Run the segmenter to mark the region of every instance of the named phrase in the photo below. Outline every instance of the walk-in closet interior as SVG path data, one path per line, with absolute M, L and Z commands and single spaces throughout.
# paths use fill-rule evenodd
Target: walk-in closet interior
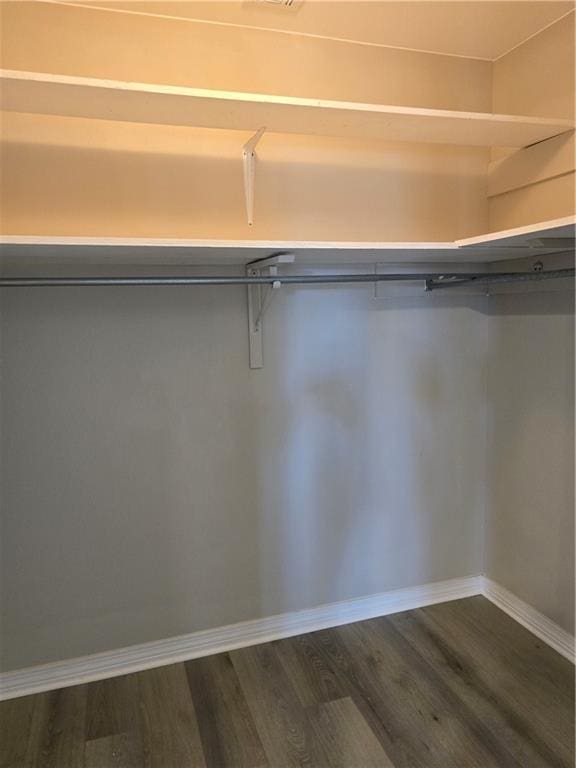
M 259 0 L 66 2 L 0 1 L 0 575 L 0 768 L 286 768 L 541 768 L 574 766 L 574 443 L 575 3 L 562 0 Z

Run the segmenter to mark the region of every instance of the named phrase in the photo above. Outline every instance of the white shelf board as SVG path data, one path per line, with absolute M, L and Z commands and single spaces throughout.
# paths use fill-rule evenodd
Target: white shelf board
M 383 261 L 452 260 L 460 251 L 454 243 L 434 242 L 430 243 L 327 242 L 231 240 L 206 240 L 66 237 L 0 236 L 0 264 L 10 266 L 49 263 L 66 264 L 218 265 L 240 265 L 284 251 L 295 253 L 298 264 L 365 264 Z
M 113 238 L 0 235 L 0 265 L 4 267 L 55 265 L 240 265 L 284 251 L 295 253 L 297 265 L 318 265 L 432 262 L 484 263 L 564 252 L 574 243 L 576 218 L 573 216 L 451 242 L 321 242 L 285 241 Z
M 348 102 L 137 83 L 22 71 L 0 70 L 1 109 L 11 111 L 132 122 L 254 131 L 264 125 L 271 132 L 335 136 L 394 141 L 424 142 L 471 146 L 524 147 L 574 129 L 573 121 L 533 117 L 430 109 Z
M 455 242 L 459 247 L 467 249 L 489 248 L 491 249 L 500 247 L 505 248 L 521 247 L 546 248 L 545 240 L 553 241 L 560 239 L 571 239 L 573 246 L 576 233 L 576 216 L 572 215 L 542 222 L 458 240 Z M 544 245 L 537 245 L 541 241 Z

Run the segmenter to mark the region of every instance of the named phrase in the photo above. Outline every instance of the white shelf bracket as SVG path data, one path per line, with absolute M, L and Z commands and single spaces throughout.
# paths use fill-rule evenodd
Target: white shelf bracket
M 263 284 L 247 285 L 248 322 L 249 330 L 249 364 L 251 369 L 258 369 L 263 367 L 263 323 L 264 317 L 273 299 L 281 287 L 281 281 L 274 281 L 269 285 Z M 274 278 L 278 273 L 278 264 L 293 263 L 295 259 L 294 255 L 289 253 L 282 253 L 271 257 L 253 262 L 247 265 L 245 274 L 249 277 L 257 277 L 267 275 Z
M 258 331 L 260 329 L 264 315 L 277 291 L 281 286 L 281 281 L 275 281 L 269 286 L 260 286 L 264 289 L 263 291 L 264 297 L 261 303 L 261 307 L 255 320 L 254 330 Z M 273 267 L 269 269 L 271 275 L 277 274 L 277 267 Z
M 256 156 L 256 147 L 267 127 L 261 127 L 248 142 L 244 144 L 242 153 L 244 170 L 244 182 L 246 209 L 248 223 L 251 227 L 253 223 L 254 203 L 255 172 Z

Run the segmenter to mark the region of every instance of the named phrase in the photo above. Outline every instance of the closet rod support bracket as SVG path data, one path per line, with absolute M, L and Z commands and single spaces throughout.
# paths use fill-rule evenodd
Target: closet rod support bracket
M 263 322 L 265 314 L 282 284 L 280 280 L 273 280 L 270 285 L 247 285 L 248 322 L 249 328 L 249 363 L 251 369 L 258 369 L 263 367 Z M 281 252 L 268 257 L 251 262 L 246 267 L 246 277 L 278 276 L 278 264 L 294 263 L 294 254 Z

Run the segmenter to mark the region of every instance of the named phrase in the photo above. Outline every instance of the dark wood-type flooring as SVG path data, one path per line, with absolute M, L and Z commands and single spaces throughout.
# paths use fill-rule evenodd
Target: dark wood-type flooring
M 482 597 L 474 597 L 126 676 L 13 700 L 0 704 L 1 726 L 0 765 L 4 768 L 278 768 L 293 766 L 312 768 L 469 768 L 528 768 L 537 767 L 572 768 L 574 764 L 574 667 Z

